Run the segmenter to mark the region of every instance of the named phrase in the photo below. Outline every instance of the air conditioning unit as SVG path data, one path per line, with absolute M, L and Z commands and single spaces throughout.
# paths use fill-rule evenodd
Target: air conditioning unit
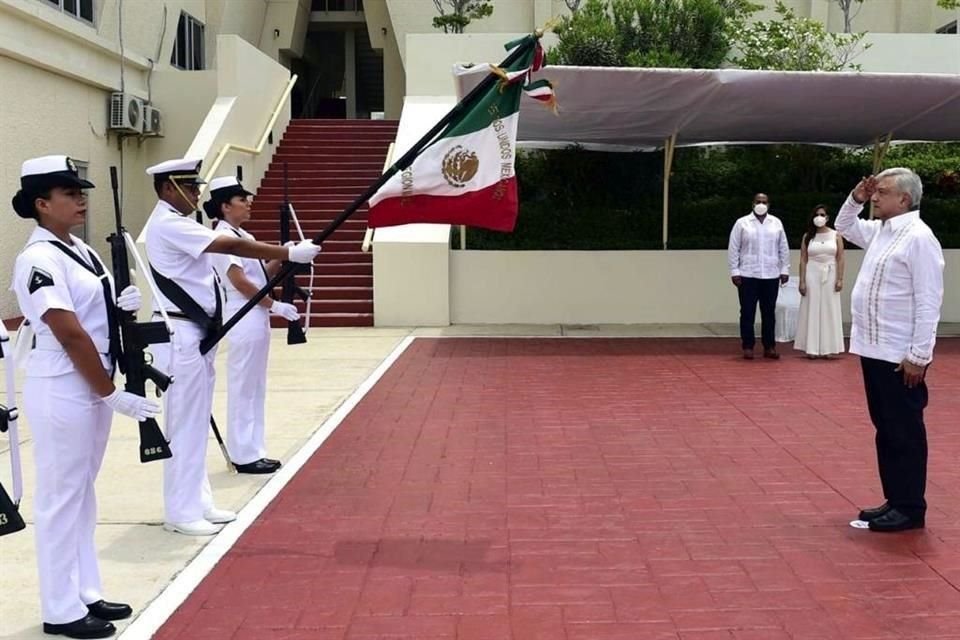
M 144 123 L 144 105 L 142 100 L 134 96 L 119 92 L 115 92 L 111 94 L 109 105 L 109 129 L 118 132 L 138 134 L 143 133 Z
M 148 105 L 144 105 L 143 131 L 144 135 L 160 137 L 163 136 L 163 123 L 162 112 L 154 106 Z

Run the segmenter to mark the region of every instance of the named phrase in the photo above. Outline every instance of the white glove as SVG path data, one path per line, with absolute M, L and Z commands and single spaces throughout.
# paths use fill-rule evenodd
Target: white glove
M 129 285 L 117 296 L 117 305 L 121 310 L 129 312 L 138 312 L 141 306 L 141 293 L 138 287 L 133 285 Z
M 133 418 L 139 421 L 155 417 L 160 414 L 161 407 L 158 402 L 122 390 L 118 387 L 113 393 L 100 399 L 114 411 Z
M 301 317 L 296 308 L 293 304 L 286 303 L 279 301 L 274 301 L 270 308 L 270 312 L 280 316 L 289 321 L 296 321 Z
M 288 259 L 293 262 L 308 264 L 312 262 L 316 256 L 321 250 L 321 246 L 314 244 L 312 241 L 304 240 L 288 248 Z

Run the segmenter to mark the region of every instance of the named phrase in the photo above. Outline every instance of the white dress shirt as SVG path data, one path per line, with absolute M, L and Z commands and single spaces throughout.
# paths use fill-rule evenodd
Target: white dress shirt
M 212 317 L 216 307 L 216 278 L 212 256 L 204 251 L 219 235 L 195 220 L 192 215 L 182 215 L 167 203 L 160 199 L 148 219 L 145 229 L 145 248 L 149 263 L 157 272 L 176 283 Z M 167 311 L 179 311 L 173 303 L 160 293 L 160 302 Z
M 790 258 L 786 235 L 781 220 L 767 213 L 762 222 L 755 214 L 751 213 L 737 220 L 731 232 L 728 247 L 728 263 L 731 276 L 740 276 L 749 278 L 770 279 L 789 274 Z
M 255 286 L 260 289 L 267 285 L 267 277 L 264 264 L 261 260 L 253 258 L 245 258 L 229 254 L 214 254 L 213 263 L 227 296 L 226 302 L 234 305 L 238 303 L 242 306 L 248 299 L 236 289 L 228 275 L 230 267 L 235 266 L 240 267 L 245 277 Z M 221 218 L 217 223 L 214 233 L 231 237 L 238 237 L 251 240 L 257 240 L 254 236 L 242 228 L 237 228 Z
M 943 296 L 943 272 L 945 264 L 940 244 L 929 227 L 920 218 L 919 211 L 911 211 L 886 220 L 863 220 L 858 217 L 863 207 L 849 196 L 837 215 L 835 226 L 843 237 L 866 250 L 852 294 L 851 312 L 852 316 L 851 352 L 866 357 L 896 363 L 906 360 L 918 366 L 925 366 L 932 361 Z

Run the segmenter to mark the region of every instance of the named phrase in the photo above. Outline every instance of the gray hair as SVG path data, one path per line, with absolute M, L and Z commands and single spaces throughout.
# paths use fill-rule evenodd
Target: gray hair
M 887 169 L 874 176 L 878 181 L 885 178 L 890 177 L 894 178 L 897 189 L 902 193 L 907 193 L 910 197 L 912 210 L 919 208 L 923 192 L 923 186 L 920 178 L 915 172 L 908 168 L 899 167 Z

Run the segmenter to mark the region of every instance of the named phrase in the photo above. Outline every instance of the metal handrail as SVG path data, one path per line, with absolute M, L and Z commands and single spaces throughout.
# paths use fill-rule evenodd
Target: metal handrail
M 250 147 L 229 143 L 224 144 L 214 161 L 205 172 L 204 179 L 208 184 L 202 186 L 200 196 L 207 189 L 210 181 L 229 152 L 234 151 L 255 155 L 259 155 L 262 151 L 284 106 L 289 98 L 298 76 L 293 75 L 285 87 L 278 102 L 271 115 L 258 144 L 254 147 Z
M 374 234 L 374 228 L 367 227 L 361 247 L 361 249 L 364 253 L 368 253 L 370 251 Z M 392 165 L 395 143 L 391 142 L 388 148 L 382 172 L 383 174 Z

